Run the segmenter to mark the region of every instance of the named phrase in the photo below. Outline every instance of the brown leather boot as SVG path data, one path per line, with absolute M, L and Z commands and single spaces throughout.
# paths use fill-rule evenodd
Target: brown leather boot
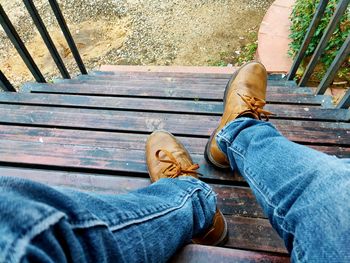
M 149 174 L 152 182 L 155 182 L 162 178 L 176 178 L 180 176 L 191 176 L 198 178 L 199 173 L 197 171 L 199 164 L 194 164 L 188 152 L 182 144 L 171 134 L 165 131 L 154 131 L 148 138 L 146 144 L 146 160 Z M 226 243 L 228 235 L 227 222 L 218 208 L 214 217 L 213 224 L 204 235 L 192 239 L 193 243 L 207 245 L 223 245 Z
M 206 160 L 217 168 L 226 169 L 230 167 L 229 162 L 226 156 L 219 148 L 216 142 L 216 134 L 228 123 L 239 117 L 246 116 L 257 119 L 262 119 L 262 117 L 269 118 L 267 117 L 273 113 L 263 110 L 265 104 L 267 80 L 267 73 L 265 68 L 261 63 L 255 62 L 251 62 L 246 64 L 236 71 L 227 85 L 224 96 L 224 111 L 219 125 L 212 134 L 205 148 L 205 156 Z

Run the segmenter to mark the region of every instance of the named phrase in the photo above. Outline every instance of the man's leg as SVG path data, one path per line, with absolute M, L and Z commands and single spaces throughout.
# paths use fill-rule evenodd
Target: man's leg
M 216 197 L 209 186 L 192 177 L 181 177 L 177 179 L 162 179 L 146 188 L 124 195 L 105 195 L 80 192 L 72 189 L 52 188 L 45 185 L 22 179 L 5 177 L 0 177 L 0 262 L 31 262 L 163 262 L 169 259 L 173 253 L 182 246 L 190 242 L 193 237 L 203 233 L 212 223 L 216 208 Z
M 291 142 L 281 135 L 270 123 L 248 118 L 239 118 L 224 127 L 216 137 L 218 145 L 228 158 L 232 169 L 240 172 L 248 182 L 273 226 L 284 240 L 293 260 L 303 262 L 350 262 L 350 163 L 337 158 Z

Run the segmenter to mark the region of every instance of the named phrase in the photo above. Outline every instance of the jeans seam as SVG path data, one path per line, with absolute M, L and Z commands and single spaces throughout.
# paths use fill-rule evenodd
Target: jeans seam
M 263 192 L 262 191 L 256 182 L 253 178 L 254 177 L 249 176 L 249 178 L 247 175 L 248 180 L 251 181 L 251 182 L 264 198 L 265 200 L 266 198 L 267 203 L 270 207 L 275 208 L 276 206 L 277 205 L 273 204 L 267 194 Z M 245 157 L 238 151 L 233 147 L 229 147 L 230 149 L 238 155 L 244 160 L 245 160 Z M 243 171 L 246 175 L 247 174 L 246 169 L 243 169 Z
M 291 234 L 295 237 L 294 232 L 288 229 L 289 227 L 286 226 L 284 222 L 285 216 L 279 214 L 276 208 L 277 207 L 270 199 L 268 195 L 261 190 L 258 184 L 254 179 L 253 176 L 246 176 L 247 180 L 248 180 L 253 184 L 255 188 L 261 195 L 265 200 L 268 206 L 272 208 L 275 216 L 280 218 L 283 222 L 284 223 L 280 225 L 281 229 L 287 233 Z M 229 147 L 230 149 L 244 160 L 245 160 L 245 158 L 238 150 L 233 147 Z M 246 170 L 244 168 L 243 172 L 246 174 L 248 174 Z
M 307 260 L 303 260 L 301 259 L 303 255 L 305 255 L 304 249 L 300 246 L 300 244 L 296 238 L 295 241 L 294 239 L 295 244 L 293 244 L 293 249 L 295 253 L 297 256 L 298 263 L 299 262 L 307 262 Z
M 179 205 L 172 207 L 169 208 L 164 211 L 159 211 L 153 214 L 152 214 L 135 219 L 131 219 L 131 220 L 118 225 L 110 226 L 111 232 L 115 231 L 120 230 L 131 225 L 142 223 L 142 222 L 147 221 L 153 220 L 153 219 L 167 214 L 177 210 L 183 207 L 188 200 L 196 192 L 202 190 L 201 188 L 194 188 L 191 192 L 186 195 L 184 195 L 183 199 Z
M 68 220 L 69 223 L 73 229 L 89 228 L 99 226 L 107 226 L 108 228 L 108 224 L 107 224 L 102 220 L 91 218 L 92 219 L 80 220 L 72 221 Z M 89 225 L 85 225 L 85 224 L 89 223 Z

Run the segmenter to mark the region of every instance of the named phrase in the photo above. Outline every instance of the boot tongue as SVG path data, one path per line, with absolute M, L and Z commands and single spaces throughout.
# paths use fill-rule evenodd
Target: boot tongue
M 155 154 L 158 161 L 162 163 L 168 163 L 169 165 L 162 170 L 163 175 L 164 175 L 169 178 L 176 178 L 180 176 L 192 176 L 198 178 L 198 175 L 201 175 L 196 171 L 200 168 L 198 164 L 191 164 L 187 167 L 185 167 L 182 163 L 178 161 L 178 159 L 183 160 L 181 159 L 185 160 L 181 155 L 184 155 L 181 153 L 178 154 L 181 156 L 179 156 L 175 157 L 174 154 L 166 150 L 162 149 L 160 149 Z M 166 157 L 162 159 L 160 156 L 160 153 L 163 153 Z

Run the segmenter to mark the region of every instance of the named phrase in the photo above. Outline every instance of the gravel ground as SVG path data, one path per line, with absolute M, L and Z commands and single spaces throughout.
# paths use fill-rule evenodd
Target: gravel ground
M 128 0 L 60 0 L 60 5 L 88 69 L 94 69 L 103 64 L 165 65 L 213 65 L 223 57 L 230 57 L 230 63 L 234 64 L 242 49 L 246 44 L 255 41 L 257 31 L 261 21 L 272 0 Z M 59 76 L 57 71 L 27 13 L 21 0 L 0 0 L 0 2 L 9 15 L 38 65 L 48 79 Z M 0 67 L 17 87 L 22 81 L 27 81 L 32 78 L 1 29 L 0 32 Z M 53 15 L 46 0 L 36 0 L 35 3 L 71 73 L 76 74 L 77 70 L 71 55 L 54 19 Z

